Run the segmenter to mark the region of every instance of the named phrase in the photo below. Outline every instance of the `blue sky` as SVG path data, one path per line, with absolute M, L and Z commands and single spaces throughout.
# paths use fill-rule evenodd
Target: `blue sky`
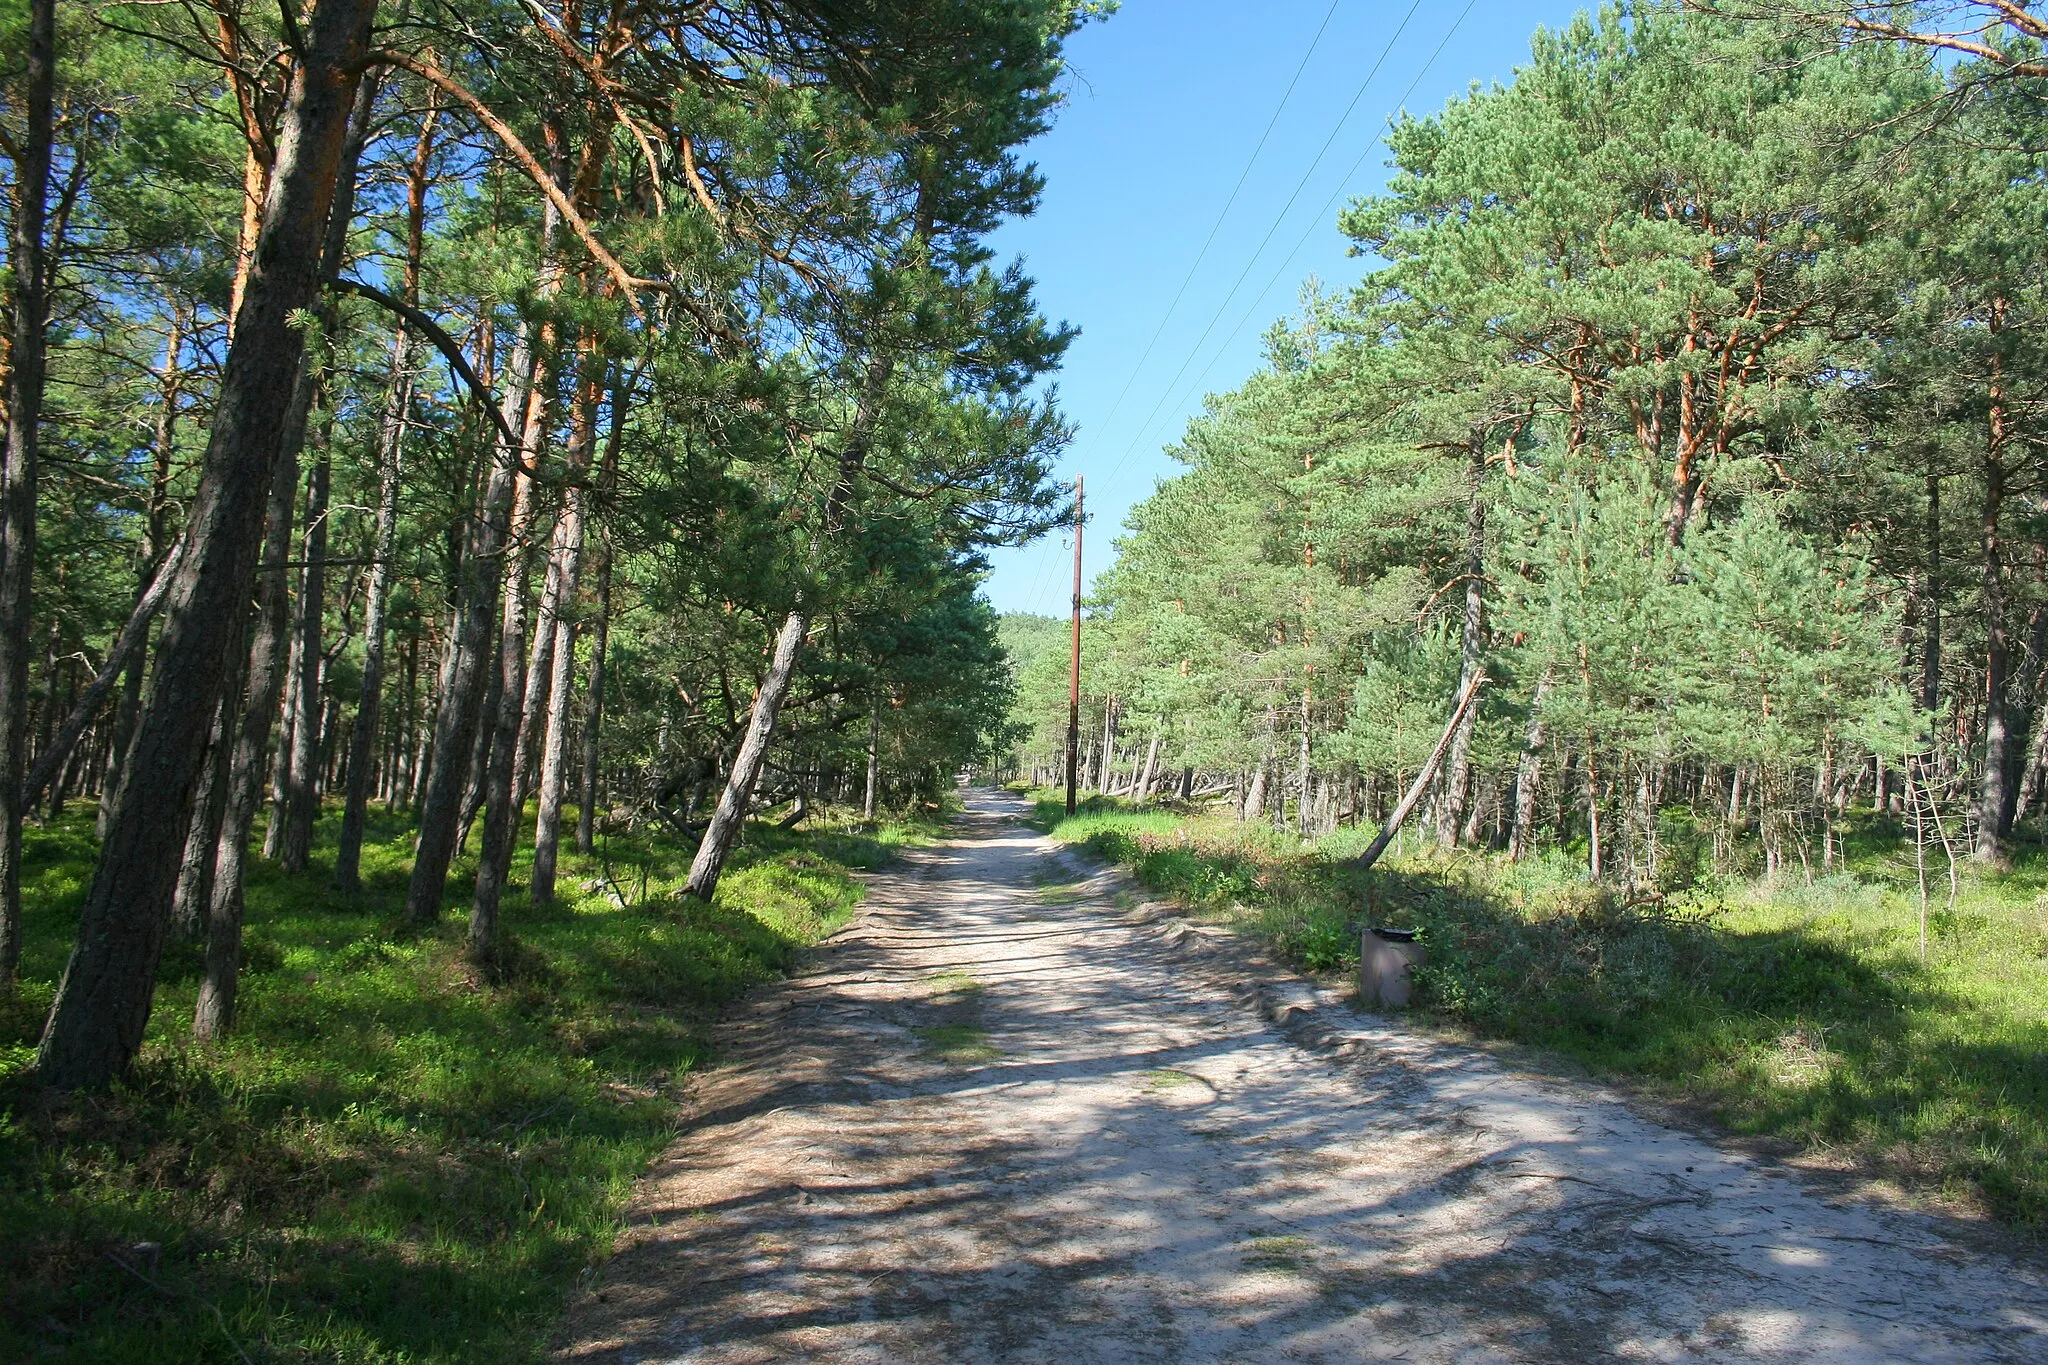
M 1113 540 L 1131 506 L 1179 468 L 1162 450 L 1201 407 L 1204 394 L 1232 389 L 1259 364 L 1259 337 L 1271 322 L 1293 310 L 1305 279 L 1345 288 L 1362 274 L 1334 223 L 1343 202 L 1381 187 L 1386 173 L 1383 131 L 1395 110 L 1432 111 L 1476 82 L 1504 81 L 1526 56 L 1531 32 L 1567 22 L 1584 0 L 1400 0 L 1230 0 L 1125 0 L 1121 11 L 1071 40 L 1065 105 L 1053 130 L 1027 150 L 1049 180 L 1039 213 L 1004 228 L 993 243 L 1001 256 L 1022 256 L 1046 313 L 1082 329 L 1058 381 L 1063 409 L 1079 430 L 1059 473 L 1085 475 L 1089 521 L 1083 568 L 1091 582 L 1113 559 Z M 986 594 L 999 610 L 1065 614 L 1071 591 L 1071 542 L 1054 535 L 1020 550 L 996 552 Z

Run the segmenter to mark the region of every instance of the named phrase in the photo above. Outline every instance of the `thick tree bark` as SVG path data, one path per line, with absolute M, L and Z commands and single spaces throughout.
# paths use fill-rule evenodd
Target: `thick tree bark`
M 41 1041 L 37 1068 L 46 1084 L 65 1089 L 103 1086 L 125 1070 L 141 1044 L 151 1005 L 186 821 L 164 815 L 188 810 L 232 649 L 242 641 L 243 608 L 262 536 L 263 518 L 303 342 L 293 315 L 315 304 L 321 285 L 322 245 L 376 0 L 319 0 L 304 28 L 303 53 L 294 75 L 254 262 L 223 373 L 201 479 L 189 512 L 189 545 L 169 597 L 150 701 L 141 719 L 90 890 L 81 909 L 77 939 Z
M 13 286 L 10 366 L 6 382 L 6 428 L 0 470 L 0 992 L 13 990 L 21 952 L 20 859 L 24 806 L 19 798 L 28 736 L 28 684 L 40 429 L 45 388 L 48 269 L 45 259 L 45 228 L 54 131 L 55 0 L 29 0 L 22 89 L 24 122 L 13 156 L 15 198 L 9 265 Z
M 223 811 L 212 846 L 205 902 L 207 962 L 194 1019 L 194 1039 L 208 1043 L 231 1027 L 238 980 L 239 950 L 247 860 L 256 812 L 263 801 L 270 734 L 279 714 L 290 635 L 290 601 L 288 568 L 298 484 L 298 458 L 317 380 L 310 367 L 303 367 L 296 383 L 283 447 L 267 502 L 267 522 L 258 575 L 255 635 L 247 653 L 247 686 L 232 749 L 228 751 Z
M 351 744 L 347 790 L 336 856 L 335 885 L 348 893 L 359 889 L 361 855 L 369 796 L 371 760 L 379 730 L 386 648 L 386 620 L 392 579 L 406 426 L 412 391 L 412 343 L 407 331 L 400 329 L 392 348 L 392 381 L 388 389 L 380 443 L 379 486 L 373 553 L 365 613 L 364 656 Z

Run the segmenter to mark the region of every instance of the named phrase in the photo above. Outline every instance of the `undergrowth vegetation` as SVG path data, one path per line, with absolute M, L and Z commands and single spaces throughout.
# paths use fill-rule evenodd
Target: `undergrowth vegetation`
M 412 934 L 402 916 L 411 829 L 397 820 L 372 828 L 360 897 L 330 893 L 331 861 L 298 878 L 255 864 L 239 1029 L 223 1046 L 203 1051 L 186 1044 L 200 964 L 195 948 L 174 946 L 163 971 L 146 1048 L 130 1083 L 105 1096 L 66 1097 L 35 1090 L 22 1075 L 63 963 L 93 852 L 91 809 L 84 806 L 28 837 L 24 900 L 30 920 L 22 989 L 0 1018 L 0 1359 L 79 1362 L 322 1361 L 360 1363 L 536 1359 L 568 1285 L 609 1251 L 632 1181 L 673 1132 L 669 1082 L 704 1059 L 709 1025 L 722 1003 L 790 966 L 794 954 L 847 920 L 863 894 L 851 872 L 881 865 L 916 829 L 827 824 L 795 834 L 755 825 L 708 906 L 677 895 L 692 850 L 663 842 L 608 839 L 603 857 L 565 861 L 563 902 L 543 911 L 509 903 L 503 979 L 486 985 L 463 965 L 460 921 Z
M 1060 797 L 1039 797 L 1036 821 L 1063 841 L 1084 844 L 1196 912 L 1250 932 L 1292 963 L 1318 973 L 1352 968 L 1366 924 L 1419 929 L 1430 959 L 1418 972 L 1415 1008 L 1486 1037 L 1540 1045 L 1702 1108 L 1725 1126 L 1988 1213 L 2035 1236 L 2048 1230 L 2048 858 L 2023 853 L 2011 873 L 1966 875 L 1953 913 L 1942 887 L 1932 899 L 1925 961 L 1913 869 L 1884 852 L 1897 844 L 1882 828 L 1848 844 L 1847 870 L 1817 881 L 1701 883 L 1681 893 L 1630 901 L 1590 883 L 1562 852 L 1518 864 L 1490 855 L 1417 844 L 1363 875 L 1345 861 L 1366 839 L 1350 829 L 1312 845 L 1210 814 L 1123 810 L 1097 797 L 1068 819 Z

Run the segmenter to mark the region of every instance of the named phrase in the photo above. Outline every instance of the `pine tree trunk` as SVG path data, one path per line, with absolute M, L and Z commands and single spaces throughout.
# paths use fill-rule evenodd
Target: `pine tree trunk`
M 532 791 L 552 685 L 556 632 L 554 627 L 563 610 L 560 597 L 559 554 L 560 517 L 548 529 L 549 552 L 544 562 L 541 594 L 524 632 L 528 652 L 522 667 L 524 682 L 511 768 L 512 782 L 508 802 L 515 825 Z M 529 525 L 523 538 L 529 543 L 539 539 L 539 528 Z
M 1923 616 L 1920 703 L 1922 708 L 1931 713 L 1939 711 L 1942 652 L 1940 474 L 1930 472 L 1926 479 L 1926 565 Z
M 335 885 L 348 893 L 360 888 L 360 860 L 369 798 L 370 760 L 378 736 L 386 649 L 386 624 L 396 542 L 399 495 L 403 471 L 404 437 L 412 390 L 412 345 L 409 333 L 400 328 L 392 347 L 392 381 L 388 390 L 380 443 L 379 492 L 364 628 L 364 651 L 343 816 L 336 854 Z
M 1994 377 L 1991 394 L 1990 433 L 1984 466 L 1985 486 L 1980 518 L 1981 581 L 1980 598 L 1986 633 L 1985 702 L 1982 769 L 1976 809 L 1975 859 L 1996 866 L 2005 862 L 2004 840 L 2008 810 L 2007 785 L 2010 781 L 2011 749 L 2009 702 L 2011 655 L 2001 521 L 2007 474 L 2004 462 L 2006 419 L 2000 382 Z M 1994 305 L 1992 332 L 1998 333 L 2003 315 L 2002 302 Z
M 801 607 L 789 613 L 779 631 L 768 671 L 755 698 L 749 723 L 726 784 L 705 832 L 687 878 L 685 892 L 708 902 L 713 896 L 723 866 L 736 839 L 764 763 L 775 723 L 793 677 L 808 625 L 806 612 Z
M 568 776 L 570 708 L 574 666 L 575 622 L 565 615 L 555 625 L 557 640 L 552 665 L 551 690 L 541 762 L 533 868 L 529 899 L 536 905 L 554 901 L 563 808 Z
M 255 637 L 246 659 L 247 689 L 227 767 L 223 813 L 215 840 L 208 847 L 211 871 L 204 907 L 209 960 L 194 1018 L 194 1039 L 204 1042 L 219 1036 L 231 1026 L 236 989 L 246 867 L 256 811 L 263 800 L 270 734 L 279 714 L 286 673 L 290 620 L 289 561 L 296 501 L 299 442 L 290 432 L 304 433 L 315 377 L 305 371 L 296 386 L 286 440 L 268 500 L 267 525 L 261 559 Z
M 447 878 L 465 816 L 463 808 L 487 690 L 491 689 L 490 642 L 496 621 L 514 493 L 524 456 L 521 448 L 510 446 L 500 438 L 463 562 L 459 604 L 444 656 L 445 679 L 435 717 L 428 779 L 420 807 L 419 835 L 406 903 L 407 915 L 417 923 L 439 915 Z M 501 408 L 506 424 L 522 434 L 522 446 L 539 435 L 524 428 L 535 386 L 538 335 L 531 322 L 522 322 L 510 367 L 511 376 Z M 552 240 L 553 214 L 547 238 Z
M 290 728 L 290 753 L 284 766 L 283 830 L 278 852 L 279 865 L 288 873 L 299 874 L 307 870 L 318 801 L 324 661 L 321 640 L 324 621 L 327 512 L 331 482 L 331 433 L 323 432 L 320 453 L 310 474 L 304 521 L 303 564 L 294 660 L 298 671 L 293 696 L 295 709 Z
M 288 614 L 286 653 L 283 678 L 278 743 L 269 760 L 266 832 L 262 850 L 263 860 L 275 862 L 280 855 L 286 819 L 288 770 L 293 749 L 293 730 L 298 711 L 297 694 L 300 675 L 297 632 L 292 628 Z
M 484 829 L 469 923 L 467 950 L 473 962 L 488 963 L 496 952 L 500 906 L 515 843 L 518 814 L 512 807 L 520 735 L 528 686 L 526 560 L 523 551 L 532 514 L 533 480 L 522 475 L 517 486 L 500 602 L 499 651 L 499 693 L 491 732 L 483 795 Z M 544 418 L 534 416 L 529 427 L 537 434 L 545 430 Z
M 537 905 L 554 901 L 562 810 L 568 773 L 569 713 L 573 681 L 575 624 L 572 609 L 578 592 L 585 527 L 585 493 L 579 478 L 588 469 L 594 437 L 598 391 L 594 377 L 587 382 L 574 423 L 568 462 L 571 475 L 551 545 L 548 593 L 544 595 L 538 629 L 554 639 L 548 658 L 547 701 L 541 749 L 534 861 L 528 898 Z
M 594 854 L 599 786 L 600 745 L 604 709 L 612 569 L 612 554 L 608 538 L 601 535 L 589 680 L 587 684 L 579 796 L 579 816 L 576 837 L 578 852 Z
M 1136 792 L 1136 800 L 1141 804 L 1149 800 L 1157 769 L 1157 762 L 1161 741 L 1160 733 L 1156 729 L 1150 739 L 1142 774 Z
M 1541 778 L 1542 750 L 1546 740 L 1543 707 L 1552 686 L 1552 674 L 1546 669 L 1539 680 L 1531 701 L 1523 750 L 1516 766 L 1514 818 L 1508 849 L 1511 861 L 1521 861 L 1533 851 L 1535 832 L 1535 810 Z
M 1475 433 L 1468 446 L 1467 479 L 1468 513 L 1465 573 L 1466 577 L 1465 607 L 1461 641 L 1460 694 L 1479 671 L 1484 643 L 1485 454 L 1482 436 Z M 1443 789 L 1436 811 L 1437 842 L 1447 846 L 1458 843 L 1465 806 L 1470 798 L 1472 737 L 1476 726 L 1478 707 L 1467 708 L 1452 741 Z M 1680 510 L 1678 523 L 1682 528 L 1684 512 Z
M 265 523 L 256 588 L 255 636 L 238 650 L 237 665 L 247 685 L 227 692 L 229 704 L 240 704 L 208 894 L 205 964 L 194 1014 L 193 1038 L 202 1044 L 219 1038 L 233 1028 L 237 1000 L 247 864 L 255 814 L 262 799 L 265 762 L 271 731 L 279 716 L 291 630 L 289 564 L 301 453 L 321 375 L 321 363 L 309 356 L 296 376 L 278 459 L 266 499 Z M 368 134 L 375 90 L 367 81 L 357 89 L 340 164 L 339 183 L 323 247 L 323 270 L 329 279 L 339 269 L 353 212 L 355 172 Z
M 40 428 L 45 391 L 48 301 L 45 229 L 54 132 L 55 0 L 29 0 L 23 61 L 23 125 L 11 156 L 15 192 L 9 266 L 12 282 L 11 363 L 6 381 L 6 429 L 0 467 L 0 994 L 14 990 L 21 950 L 21 836 L 24 808 L 21 798 L 28 731 L 28 683 Z
M 772 737 L 773 727 L 794 674 L 808 624 L 808 611 L 801 603 L 788 615 L 779 634 L 768 674 L 756 696 L 744 739 L 693 862 L 684 891 L 710 902 L 723 866 L 740 831 Z M 864 466 L 895 364 L 894 353 L 884 352 L 870 355 L 851 430 L 839 458 L 837 473 L 823 518 L 822 535 L 831 540 L 842 532 L 856 480 Z M 929 231 L 924 197 L 921 193 L 915 213 L 921 225 L 916 235 L 921 241 Z
M 199 486 L 188 513 L 188 548 L 170 592 L 152 687 L 80 918 L 78 936 L 41 1041 L 38 1069 L 44 1083 L 63 1090 L 104 1086 L 124 1071 L 140 1047 L 148 1019 L 186 822 L 165 813 L 188 811 L 233 648 L 242 641 L 243 610 L 263 535 L 263 520 L 303 341 L 293 316 L 316 303 L 321 285 L 322 240 L 334 194 L 376 0 L 320 0 L 303 26 L 305 41 L 284 117 L 253 267 L 222 376 Z
M 875 821 L 877 812 L 880 769 L 880 696 L 878 690 L 871 696 L 870 709 L 870 730 L 867 748 L 866 779 L 863 806 L 863 819 L 870 823 Z
M 215 857 L 227 805 L 230 760 L 235 736 L 231 720 L 234 701 L 225 699 L 218 708 L 210 735 L 200 782 L 189 821 L 172 906 L 172 932 L 180 939 L 196 940 L 204 933 L 215 874 Z

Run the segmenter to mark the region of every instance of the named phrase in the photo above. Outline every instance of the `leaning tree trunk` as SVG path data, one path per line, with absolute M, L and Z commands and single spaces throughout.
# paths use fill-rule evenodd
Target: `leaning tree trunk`
M 1142 774 L 1136 789 L 1135 798 L 1141 804 L 1145 803 L 1150 796 L 1157 770 L 1157 760 L 1161 743 L 1161 737 L 1159 731 L 1155 729 L 1150 739 Z
M 1482 439 L 1476 433 L 1469 444 L 1467 474 L 1468 514 L 1465 574 L 1467 583 L 1461 645 L 1460 693 L 1479 672 L 1485 632 L 1483 586 L 1485 531 L 1485 506 L 1484 502 L 1485 456 Z M 1448 846 L 1458 842 L 1465 807 L 1471 796 L 1471 747 L 1479 708 L 1467 708 L 1452 738 L 1443 790 L 1436 809 L 1437 842 Z
M 12 365 L 7 379 L 4 463 L 0 463 L 0 992 L 13 990 L 21 952 L 20 857 L 24 806 L 21 795 L 28 725 L 28 685 L 40 424 L 45 389 L 46 321 L 48 311 L 45 224 L 54 126 L 55 0 L 30 0 L 24 57 L 24 125 L 13 153 L 15 190 L 10 269 L 13 278 Z
M 283 119 L 256 257 L 222 374 L 206 456 L 188 517 L 188 548 L 168 600 L 150 700 L 141 720 L 80 920 L 77 939 L 40 1043 L 38 1069 L 45 1083 L 61 1089 L 104 1086 L 123 1072 L 140 1047 L 149 1015 L 186 821 L 165 814 L 187 812 L 232 649 L 242 639 L 243 610 L 262 538 L 264 515 L 303 341 L 295 316 L 316 303 L 321 284 L 321 247 L 375 8 L 375 0 L 319 0 L 303 28 L 302 52 Z
M 360 859 L 366 820 L 371 762 L 379 729 L 386 650 L 386 620 L 395 553 L 399 495 L 403 471 L 404 438 L 412 391 L 412 346 L 409 334 L 401 327 L 392 347 L 392 382 L 387 393 L 380 447 L 378 503 L 364 629 L 364 656 L 350 753 L 345 805 L 336 854 L 335 885 L 351 893 L 360 887 Z
M 231 675 L 213 722 L 197 794 L 191 811 L 172 906 L 172 928 L 180 939 L 197 939 L 204 933 L 216 868 L 215 854 L 226 811 L 229 786 L 229 758 L 235 739 L 234 710 L 237 679 Z
M 1365 851 L 1352 861 L 1360 871 L 1370 869 L 1384 852 L 1436 774 L 1457 729 L 1476 701 L 1479 690 L 1486 680 L 1485 674 L 1475 675 L 1463 688 L 1444 731 L 1412 783 Z
M 147 600 L 169 550 L 169 486 L 175 452 L 175 437 L 184 377 L 181 361 L 186 315 L 182 309 L 174 309 L 166 338 L 164 368 L 157 418 L 152 442 L 153 470 L 138 569 L 137 602 Z M 121 668 L 121 690 L 111 731 L 107 767 L 95 834 L 104 839 L 112 801 L 140 709 L 145 670 L 142 648 L 136 647 L 119 666 L 110 656 L 102 671 Z
M 726 785 L 690 869 L 684 891 L 709 902 L 759 777 L 777 717 L 790 685 L 808 625 L 807 614 L 801 606 L 788 614 L 779 632 L 770 665 L 754 701 L 750 721 Z
M 801 603 L 788 615 L 779 634 L 769 672 L 755 698 L 746 737 L 733 761 L 724 790 L 703 835 L 684 890 L 707 902 L 713 897 L 720 872 L 741 829 L 803 643 L 808 623 L 807 610 Z M 822 531 L 826 539 L 836 538 L 843 529 L 857 477 L 864 466 L 895 364 L 894 353 L 882 352 L 870 357 L 848 440 L 842 450 L 832 491 L 827 501 Z

